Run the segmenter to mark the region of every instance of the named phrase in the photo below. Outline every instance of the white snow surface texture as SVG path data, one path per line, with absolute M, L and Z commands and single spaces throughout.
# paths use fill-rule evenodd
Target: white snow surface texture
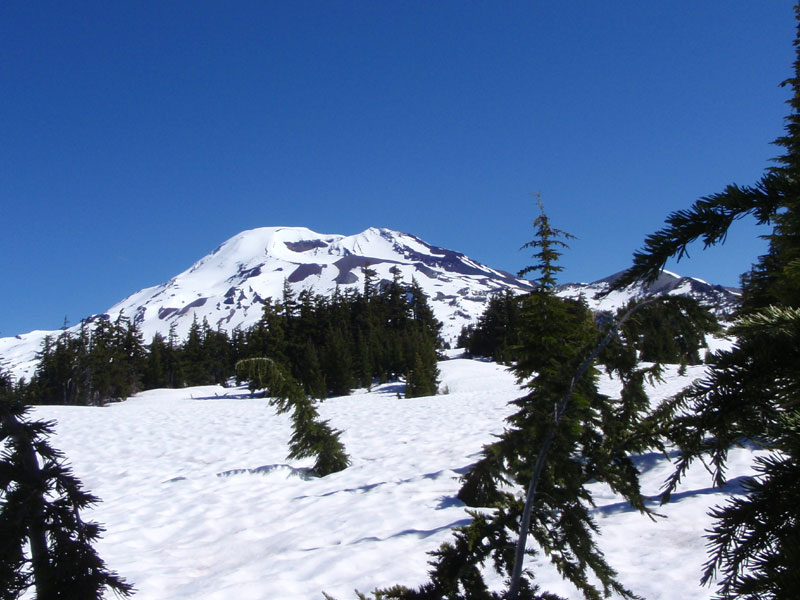
M 318 479 L 304 476 L 312 460 L 287 462 L 290 423 L 287 415 L 277 415 L 266 400 L 251 397 L 245 388 L 202 387 L 177 390 L 152 390 L 108 407 L 40 406 L 31 411 L 34 418 L 57 420 L 53 445 L 64 451 L 77 476 L 103 502 L 83 514 L 108 528 L 96 547 L 109 566 L 136 586 L 138 600 L 302 600 L 322 598 L 322 590 L 342 600 L 355 597 L 354 588 L 364 592 L 395 584 L 418 585 L 427 580 L 428 553 L 452 537 L 452 527 L 469 522 L 465 506 L 457 500 L 458 476 L 477 460 L 482 447 L 504 429 L 504 418 L 512 412 L 507 402 L 522 395 L 508 371 L 493 363 L 456 358 L 441 363 L 441 387 L 450 393 L 414 399 L 400 399 L 401 384 L 389 384 L 321 402 L 320 414 L 339 430 L 353 464 L 346 470 Z M 670 504 L 658 509 L 668 518 L 654 522 L 634 511 L 604 485 L 591 485 L 598 506 L 593 512 L 601 528 L 600 545 L 626 585 L 649 600 L 696 600 L 712 598 L 714 589 L 699 586 L 701 566 L 706 558 L 704 531 L 711 523 L 706 511 L 740 490 L 734 479 L 751 473 L 752 451 L 740 448 L 730 453 L 730 477 L 735 481 L 724 490 L 711 489 L 708 473 L 701 467 L 691 470 Z M 645 493 L 656 495 L 671 466 L 660 454 L 640 458 Z M 581 596 L 558 576 L 542 556 L 530 563 L 542 588 L 575 599 Z M 690 367 L 686 376 L 677 376 L 677 367 L 668 371 L 666 382 L 652 392 L 656 400 L 673 394 L 703 372 L 701 367 Z M 601 391 L 611 394 L 619 389 L 616 381 L 600 379 Z M 489 574 L 493 585 L 500 589 L 502 580 Z

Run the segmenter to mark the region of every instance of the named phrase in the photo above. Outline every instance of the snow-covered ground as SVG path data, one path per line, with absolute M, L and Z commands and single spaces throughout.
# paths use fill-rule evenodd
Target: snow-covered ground
M 291 427 L 287 415 L 278 416 L 265 400 L 250 398 L 246 390 L 215 387 L 149 391 L 125 402 L 102 408 L 43 406 L 32 411 L 37 418 L 58 420 L 53 445 L 63 451 L 86 488 L 104 500 L 86 516 L 108 527 L 97 548 L 109 566 L 135 585 L 141 600 L 300 600 L 322 598 L 322 590 L 342 600 L 355 597 L 353 589 L 365 591 L 394 584 L 418 585 L 426 581 L 428 553 L 452 537 L 449 529 L 468 520 L 465 508 L 456 498 L 459 475 L 477 460 L 482 446 L 503 429 L 508 401 L 520 395 L 511 375 L 494 363 L 455 359 L 441 363 L 441 384 L 449 394 L 417 399 L 400 398 L 397 383 L 324 402 L 319 411 L 342 435 L 353 466 L 321 479 L 303 477 L 308 462 L 286 462 Z M 650 599 L 711 599 L 714 589 L 699 587 L 700 568 L 706 557 L 703 531 L 711 523 L 706 511 L 739 488 L 733 483 L 725 492 L 711 489 L 708 473 L 701 467 L 691 471 L 671 504 L 659 510 L 669 518 L 654 522 L 631 510 L 602 485 L 594 486 L 602 547 L 621 578 L 635 592 Z M 640 459 L 645 491 L 656 494 L 670 469 L 665 459 L 652 455 Z M 580 598 L 543 560 L 533 566 L 542 587 L 570 598 Z M 654 397 L 669 396 L 702 372 L 695 366 L 682 378 L 673 369 Z M 750 473 L 751 451 L 735 450 L 731 455 L 731 478 Z M 615 382 L 602 381 L 603 391 L 614 392 Z

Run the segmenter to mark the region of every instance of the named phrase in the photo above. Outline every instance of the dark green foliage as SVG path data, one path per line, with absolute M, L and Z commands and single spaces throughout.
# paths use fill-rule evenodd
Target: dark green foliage
M 590 362 L 580 369 L 599 342 L 599 332 L 588 309 L 579 302 L 558 298 L 543 289 L 523 298 L 522 323 L 522 341 L 514 373 L 530 392 L 513 403 L 519 408 L 508 420 L 510 426 L 496 442 L 484 448 L 483 457 L 464 478 L 459 498 L 469 505 L 496 508 L 498 519 L 510 522 L 515 530 L 523 520 L 521 503 L 502 488 L 510 483 L 526 489 L 535 472 L 536 490 L 527 532 L 563 575 L 589 598 L 598 598 L 612 591 L 626 597 L 634 597 L 616 578 L 616 573 L 605 561 L 593 538 L 597 528 L 591 514 L 592 498 L 585 486 L 591 481 L 604 481 L 641 511 L 646 511 L 631 454 L 641 448 L 634 433 L 645 407 L 635 393 L 613 400 L 598 393 L 594 381 L 595 373 Z M 505 557 L 504 570 L 510 574 L 514 563 L 514 555 Z M 523 577 L 520 593 L 534 585 Z M 596 577 L 600 588 L 588 578 L 587 570 Z
M 26 392 L 29 403 L 39 404 L 71 404 L 96 405 L 124 398 L 140 390 L 142 385 L 141 379 L 146 361 L 146 354 L 136 324 L 120 315 L 114 323 L 104 318 L 97 318 L 93 324 L 82 323 L 77 335 L 65 330 L 54 340 L 49 337 L 45 338 L 39 355 L 39 363 Z
M 167 359 L 168 347 L 162 335 L 156 332 L 151 342 L 145 363 L 144 372 L 142 377 L 144 389 L 150 389 L 170 387 L 167 366 Z
M 52 422 L 31 421 L 26 418 L 27 409 L 13 397 L 13 391 L 6 387 L 0 391 L 0 441 L 4 450 L 0 458 L 0 599 L 15 600 L 31 586 L 35 586 L 37 600 L 101 599 L 106 588 L 122 596 L 129 596 L 134 589 L 115 573 L 109 571 L 92 546 L 103 530 L 98 524 L 83 521 L 80 512 L 98 502 L 97 498 L 85 491 L 64 462 L 62 454 L 50 446 L 47 439 L 52 433 Z
M 694 459 L 708 456 L 716 486 L 724 483 L 728 449 L 744 440 L 754 440 L 767 445 L 787 434 L 784 416 L 797 409 L 800 387 L 800 309 L 771 307 L 741 320 L 730 331 L 737 336 L 737 343 L 731 351 L 717 353 L 707 375 L 666 403 L 655 417 L 665 422 L 666 435 L 682 449 L 675 471 L 666 488 L 666 500 Z
M 784 82 L 792 90 L 785 134 L 775 142 L 786 151 L 753 187 L 728 186 L 722 193 L 697 201 L 690 209 L 669 215 L 666 227 L 647 238 L 644 249 L 634 255 L 634 265 L 616 285 L 643 279 L 653 279 L 668 258 L 684 256 L 689 242 L 702 238 L 706 246 L 723 242 L 731 222 L 750 213 L 760 224 L 772 224 L 768 250 L 743 277 L 743 316 L 731 331 L 738 341 L 733 349 L 710 356 L 708 375 L 662 406 L 651 419 L 680 450 L 674 472 L 665 485 L 664 502 L 668 499 L 690 465 L 699 459 L 710 468 L 715 485 L 725 484 L 729 448 L 744 443 L 755 443 L 770 452 L 755 461 L 756 476 L 743 483 L 744 494 L 711 512 L 716 521 L 709 534 L 709 558 L 701 580 L 709 585 L 719 575 L 719 599 L 789 600 L 797 597 L 800 581 L 800 505 L 797 501 L 797 483 L 800 479 L 800 430 L 798 426 L 798 400 L 800 389 L 800 186 L 800 8 L 795 7 L 798 27 L 793 77 Z
M 779 451 L 755 461 L 756 477 L 745 481 L 743 486 L 746 497 L 735 497 L 724 506 L 713 510 L 711 515 L 717 520 L 709 535 L 711 557 L 704 567 L 703 584 L 713 581 L 718 570 L 723 576 L 720 592 L 721 597 L 748 600 L 759 600 L 763 598 L 794 598 L 800 589 L 800 511 L 797 498 L 798 472 L 800 468 L 800 409 L 782 416 L 779 431 L 773 441 L 773 447 Z
M 705 335 L 720 332 L 721 328 L 715 316 L 707 309 L 692 298 L 684 296 L 668 296 L 660 298 L 657 302 L 649 302 L 634 313 L 621 328 L 620 339 L 630 348 L 638 351 L 638 360 L 646 362 L 677 364 L 701 364 L 699 350 L 706 346 Z M 626 313 L 634 306 L 633 301 L 618 311 L 617 318 Z
M 181 385 L 191 386 L 217 384 L 222 383 L 233 373 L 235 361 L 231 339 L 225 331 L 220 328 L 213 330 L 205 318 L 202 323 L 198 323 L 195 316 L 186 339 L 177 353 L 179 364 L 178 372 L 181 376 Z
M 356 386 L 369 388 L 374 381 L 382 382 L 406 376 L 410 381 L 407 391 L 412 395 L 436 394 L 437 350 L 442 346 L 439 334 L 441 326 L 435 318 L 420 287 L 414 282 L 409 286 L 403 286 L 397 277 L 383 286 L 375 286 L 372 281 L 373 273 L 367 269 L 364 293 L 336 291 L 330 298 L 303 293 L 295 300 L 287 286 L 281 302 L 266 301 L 262 320 L 244 335 L 242 357 L 266 356 L 283 366 L 303 387 L 307 394 L 319 398 L 334 395 L 347 395 Z
M 615 348 L 625 346 L 631 354 L 628 359 L 631 367 L 637 361 L 679 364 L 699 364 L 701 360 L 699 352 L 706 344 L 704 335 L 721 331 L 716 317 L 692 298 L 683 296 L 668 296 L 655 303 L 650 303 L 628 320 L 620 334 L 625 343 L 615 342 L 605 356 Z M 498 362 L 510 365 L 517 360 L 521 342 L 521 330 L 523 326 L 520 314 L 524 298 L 507 291 L 491 298 L 477 324 L 462 332 L 459 343 L 470 355 L 486 357 Z M 633 303 L 619 309 L 616 316 L 618 318 L 632 307 Z
M 204 385 L 212 383 L 211 377 L 207 365 L 207 358 L 204 348 L 204 332 L 207 328 L 207 322 L 205 327 L 201 327 L 195 316 L 188 332 L 187 338 L 183 344 L 181 352 L 181 359 L 183 376 L 185 385 L 190 386 Z
M 520 317 L 521 298 L 513 294 L 510 290 L 506 289 L 491 296 L 483 313 L 476 324 L 468 326 L 462 333 L 456 345 L 464 348 L 469 355 L 490 358 L 496 362 L 510 365 L 516 358 L 516 349 L 519 345 Z
M 535 250 L 532 256 L 535 260 L 534 264 L 523 269 L 518 273 L 518 277 L 523 277 L 532 272 L 539 272 L 539 277 L 535 280 L 539 290 L 545 290 L 552 289 L 556 282 L 555 275 L 563 269 L 557 264 L 561 253 L 557 248 L 568 248 L 567 244 L 562 240 L 575 238 L 571 235 L 558 229 L 552 228 L 543 207 L 541 198 L 537 193 L 537 201 L 540 211 L 533 224 L 536 234 L 534 239 L 524 244 L 522 248 L 531 248 Z
M 772 452 L 755 461 L 757 476 L 743 483 L 745 495 L 711 511 L 716 523 L 709 533 L 710 557 L 703 574 L 703 583 L 712 583 L 718 574 L 722 576 L 719 590 L 720 598 L 773 599 L 794 598 L 800 582 L 800 505 L 797 501 L 797 483 L 800 479 L 800 418 L 797 399 L 800 391 L 800 309 L 771 307 L 741 320 L 732 331 L 738 336 L 737 345 L 729 352 L 718 353 L 707 376 L 671 400 L 656 417 L 667 424 L 665 433 L 681 450 L 673 474 L 666 484 L 663 498 L 666 502 L 688 468 L 696 460 L 703 460 L 712 471 L 714 483 L 719 486 L 726 482 L 726 468 L 729 448 L 752 439 Z
M 276 407 L 279 413 L 292 412 L 293 433 L 289 443 L 290 451 L 288 458 L 293 459 L 316 457 L 313 472 L 320 477 L 346 469 L 350 463 L 343 444 L 339 441 L 340 432 L 330 427 L 326 421 L 320 420 L 318 412 L 313 402 L 285 368 L 271 358 L 251 358 L 240 360 L 236 365 L 237 380 L 247 381 L 251 391 L 263 389 L 270 398 L 270 404 Z
M 437 383 L 438 371 L 435 360 L 423 360 L 424 349 L 415 353 L 415 357 L 413 367 L 406 376 L 406 392 L 405 396 L 409 398 L 435 395 L 437 392 Z

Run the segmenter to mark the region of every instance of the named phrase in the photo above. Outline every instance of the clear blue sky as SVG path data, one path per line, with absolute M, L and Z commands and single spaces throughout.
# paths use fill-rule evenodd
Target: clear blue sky
M 10 0 L 0 4 L 0 336 L 56 327 L 104 310 L 135 290 L 164 282 L 238 232 L 259 226 L 302 225 L 323 233 L 353 234 L 373 225 L 405 231 L 498 268 L 516 272 L 530 261 L 518 248 L 532 236 L 535 191 L 541 193 L 553 225 L 578 236 L 563 260 L 562 281 L 591 281 L 628 267 L 632 253 L 669 213 L 732 183 L 752 184 L 781 150 L 769 143 L 781 134 L 788 92 L 778 84 L 792 72 L 794 25 L 791 1 L 438 2 L 202 2 L 30 2 Z M 764 248 L 752 226 L 741 224 L 722 249 L 695 253 L 672 270 L 730 286 Z

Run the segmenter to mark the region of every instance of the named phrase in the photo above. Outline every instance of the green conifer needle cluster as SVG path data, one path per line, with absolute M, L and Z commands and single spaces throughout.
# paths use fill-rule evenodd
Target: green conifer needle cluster
M 317 457 L 312 471 L 320 477 L 343 470 L 350 465 L 349 458 L 340 439 L 340 432 L 330 427 L 326 421 L 320 420 L 319 414 L 313 401 L 302 388 L 283 367 L 271 359 L 262 357 L 241 360 L 236 365 L 237 378 L 248 381 L 251 391 L 262 389 L 280 414 L 291 411 L 293 433 L 289 443 L 290 452 L 287 458 L 294 459 Z

